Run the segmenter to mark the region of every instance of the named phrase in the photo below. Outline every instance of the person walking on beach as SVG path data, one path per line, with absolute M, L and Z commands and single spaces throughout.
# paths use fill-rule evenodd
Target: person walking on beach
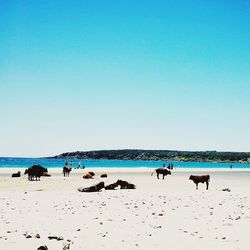
M 73 164 L 71 160 L 70 162 L 70 168 L 72 168 L 72 164 Z

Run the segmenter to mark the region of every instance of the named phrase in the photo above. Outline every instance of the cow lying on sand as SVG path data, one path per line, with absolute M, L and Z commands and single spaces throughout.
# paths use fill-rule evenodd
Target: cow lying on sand
M 159 175 L 162 174 L 164 180 L 165 175 L 171 175 L 171 171 L 167 170 L 169 169 L 163 168 L 160 168 L 156 169 L 152 172 L 151 177 L 155 171 L 157 173 L 157 177 L 159 180 Z
M 78 191 L 81 192 L 98 192 L 103 188 L 105 187 L 104 182 L 99 182 L 98 184 L 88 187 L 84 188 L 82 187 L 78 188 Z
M 118 180 L 114 183 L 110 184 L 106 186 L 105 186 L 104 182 L 100 182 L 97 184 L 89 187 L 83 188 L 85 187 L 79 187 L 78 190 L 80 192 L 98 192 L 102 189 L 105 188 L 105 190 L 115 190 L 119 185 L 120 187 L 120 189 L 136 189 L 136 186 L 133 184 L 126 181 L 120 180 Z
M 136 189 L 136 186 L 134 184 L 130 183 L 129 183 L 126 181 L 121 180 L 117 180 L 116 184 L 120 186 L 121 189 Z
M 196 185 L 196 189 L 198 189 L 198 183 L 204 183 L 205 181 L 206 185 L 206 189 L 208 190 L 210 178 L 210 175 L 203 175 L 199 176 L 191 175 L 189 178 L 189 180 L 192 180 Z
M 13 173 L 12 176 L 13 177 L 20 177 L 21 176 L 21 172 L 19 170 L 17 173 Z
M 117 181 L 113 183 L 106 186 L 105 185 L 105 190 L 115 190 L 119 185 L 120 187 L 120 189 L 136 189 L 136 186 L 133 184 L 126 181 L 121 180 L 117 180 Z
M 84 179 L 92 179 L 93 177 L 94 175 L 95 177 L 95 173 L 90 171 L 91 172 L 88 172 L 85 174 L 83 176 Z
M 106 186 L 105 185 L 105 190 L 115 190 L 118 186 L 116 182 L 111 184 L 110 184 Z

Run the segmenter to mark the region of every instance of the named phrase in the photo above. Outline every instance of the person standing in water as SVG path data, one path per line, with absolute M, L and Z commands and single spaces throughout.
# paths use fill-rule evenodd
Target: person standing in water
M 79 162 L 78 165 L 78 169 L 81 169 L 81 162 Z

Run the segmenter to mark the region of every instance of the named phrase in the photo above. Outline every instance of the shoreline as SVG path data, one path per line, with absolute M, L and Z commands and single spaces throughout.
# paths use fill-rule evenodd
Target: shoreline
M 141 167 L 133 168 L 131 167 L 127 168 L 123 167 L 120 168 L 116 167 L 87 167 L 89 168 L 82 169 L 78 169 L 72 168 L 72 173 L 75 172 L 83 172 L 94 171 L 101 172 L 105 171 L 114 172 L 152 172 L 157 168 L 149 167 Z M 226 168 L 173 168 L 175 169 L 169 171 L 173 172 L 223 172 L 227 173 L 234 172 L 250 172 L 250 168 L 234 168 L 230 169 Z M 24 170 L 28 168 L 19 167 L 21 168 L 14 167 L 16 168 L 3 167 L 0 167 L 0 173 L 19 171 L 26 171 Z M 54 168 L 48 168 L 48 172 L 61 172 L 63 168 L 63 167 L 58 168 L 58 167 Z

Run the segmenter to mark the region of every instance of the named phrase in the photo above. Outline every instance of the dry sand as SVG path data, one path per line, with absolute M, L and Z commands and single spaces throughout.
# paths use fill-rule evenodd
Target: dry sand
M 17 170 L 9 169 L 0 169 L 0 249 L 14 249 L 35 250 L 42 245 L 46 245 L 49 250 L 66 249 L 117 249 L 184 249 L 188 250 L 203 249 L 231 249 L 250 250 L 250 244 L 250 187 L 250 171 L 173 170 L 172 175 L 158 180 L 155 174 L 151 176 L 152 169 L 139 169 L 135 170 L 127 169 L 91 169 L 97 174 L 93 180 L 85 180 L 81 177 L 86 170 L 74 170 L 69 177 L 63 177 L 60 169 L 50 169 L 51 177 L 42 177 L 40 181 L 28 181 L 26 176 L 22 175 L 21 178 L 11 178 L 10 174 Z M 106 190 L 96 193 L 81 193 L 76 190 L 81 186 L 88 187 L 102 180 L 107 184 L 112 183 L 118 179 L 126 180 L 137 185 L 137 190 L 118 190 L 110 191 Z M 205 191 L 205 184 L 199 184 L 199 190 L 195 190 L 195 184 L 188 179 L 190 174 L 206 173 L 211 175 L 210 189 Z M 105 171 L 109 177 L 103 180 L 98 176 Z M 49 236 L 61 237 L 62 240 L 48 239 Z M 221 190 L 228 187 L 231 192 Z M 35 234 L 39 234 L 40 238 L 36 238 Z

